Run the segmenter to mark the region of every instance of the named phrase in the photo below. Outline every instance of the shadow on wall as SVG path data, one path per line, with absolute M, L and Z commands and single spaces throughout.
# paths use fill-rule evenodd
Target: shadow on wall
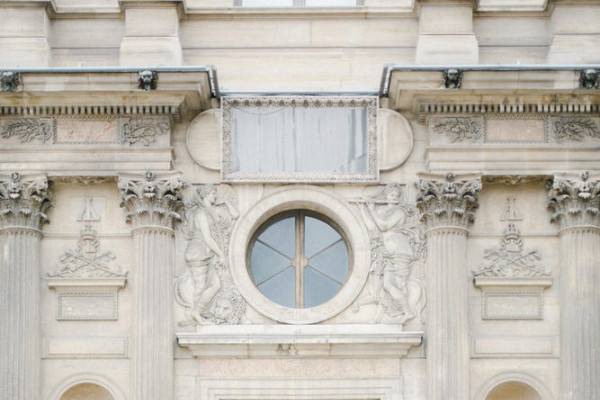
M 60 400 L 115 400 L 108 390 L 98 385 L 90 383 L 82 383 L 74 386 L 67 390 L 60 398 Z
M 542 397 L 537 392 L 537 391 L 527 384 L 519 382 L 506 382 L 498 385 L 490 392 L 486 398 L 486 400 L 542 400 Z

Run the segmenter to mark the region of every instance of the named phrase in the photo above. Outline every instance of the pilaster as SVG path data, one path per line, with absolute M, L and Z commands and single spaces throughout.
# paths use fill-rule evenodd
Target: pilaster
M 417 183 L 418 191 L 417 206 L 421 214 L 422 221 L 427 224 L 427 242 L 428 258 L 426 275 L 427 283 L 428 306 L 426 348 L 428 375 L 428 400 L 460 400 L 469 398 L 469 335 L 468 302 L 467 241 L 468 227 L 473 222 L 475 210 L 478 206 L 478 194 L 481 189 L 480 178 L 457 179 L 452 173 L 445 176 L 433 176 L 428 179 L 420 179 Z
M 180 219 L 181 193 L 184 185 L 178 174 L 158 175 L 148 172 L 144 175 L 123 175 L 119 177 L 118 185 L 122 198 L 122 206 L 127 210 L 127 221 L 133 225 L 133 238 L 136 273 L 134 277 L 134 311 L 133 335 L 134 349 L 132 371 L 133 381 L 132 400 L 169 400 L 173 398 L 173 363 L 175 340 L 173 314 L 174 250 L 173 224 Z
M 0 244 L 2 257 L 0 257 L 0 400 L 39 400 L 40 380 L 40 313 L 39 309 L 40 291 L 39 285 L 40 279 L 40 253 L 41 227 L 48 219 L 45 212 L 51 206 L 47 179 L 44 175 L 30 176 L 22 176 L 14 172 L 11 176 L 0 176 Z
M 138 6 L 130 7 L 125 10 L 125 35 L 122 40 L 120 48 L 120 64 L 126 66 L 166 65 L 173 66 L 182 64 L 183 60 L 181 44 L 179 38 L 179 18 L 176 6 L 155 5 L 149 6 Z
M 39 3 L 20 6 L 0 7 L 0 52 L 0 68 L 7 67 L 25 67 L 32 66 L 39 67 L 48 66 L 50 62 L 50 49 L 48 41 L 49 27 L 49 20 L 44 3 Z
M 589 4 L 572 2 L 567 2 L 563 4 L 559 3 L 554 5 L 550 22 L 552 39 L 547 56 L 547 62 L 551 64 L 592 64 L 600 62 L 600 26 L 597 22 L 600 17 L 600 8 L 590 2 Z
M 419 20 L 419 33 L 416 52 L 416 64 L 442 64 L 446 65 L 459 64 L 477 64 L 479 59 L 478 42 L 473 30 L 473 8 L 471 2 L 443 4 L 434 2 L 421 4 Z
M 552 221 L 559 223 L 561 280 L 560 286 L 561 322 L 561 400 L 584 400 L 600 398 L 600 323 L 600 294 L 597 289 L 600 285 L 600 177 L 591 177 L 587 172 L 577 176 L 555 176 L 549 191 L 549 207 L 553 212 Z

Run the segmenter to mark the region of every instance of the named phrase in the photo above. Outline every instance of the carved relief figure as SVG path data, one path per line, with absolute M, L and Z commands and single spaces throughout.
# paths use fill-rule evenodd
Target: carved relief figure
M 414 207 L 402 203 L 402 190 L 400 186 L 391 184 L 386 186 L 379 195 L 357 202 L 370 232 L 372 256 L 371 275 L 367 289 L 367 295 L 359 299 L 354 306 L 354 311 L 358 311 L 362 305 L 377 304 L 377 311 L 374 320 L 379 323 L 385 318 L 397 323 L 403 324 L 416 317 L 421 318 L 421 312 L 425 304 L 423 285 L 419 280 L 411 277 L 415 263 L 420 259 L 423 251 L 423 240 L 417 224 Z
M 186 307 L 187 320 L 179 324 L 184 326 L 193 325 L 233 323 L 239 323 L 245 312 L 245 303 L 240 294 L 234 288 L 228 268 L 226 254 L 228 248 L 231 229 L 239 215 L 234 201 L 232 189 L 226 185 L 217 186 L 206 185 L 193 190 L 186 201 L 187 215 L 187 232 L 189 241 L 185 250 L 184 257 L 188 270 L 178 278 L 177 295 L 179 303 Z
M 114 265 L 115 255 L 109 251 L 100 252 L 100 243 L 97 238 L 97 233 L 90 225 L 86 225 L 81 232 L 76 249 L 68 249 L 59 259 L 61 266 L 56 272 L 48 273 L 48 278 L 61 278 L 68 279 L 72 278 L 87 279 L 120 278 L 126 277 L 128 273 L 123 273 L 118 265 Z
M 541 258 L 537 250 L 525 251 L 519 230 L 511 222 L 506 229 L 500 247 L 485 249 L 484 262 L 480 267 L 479 271 L 475 273 L 475 277 L 521 278 L 537 278 L 550 276 L 539 263 Z

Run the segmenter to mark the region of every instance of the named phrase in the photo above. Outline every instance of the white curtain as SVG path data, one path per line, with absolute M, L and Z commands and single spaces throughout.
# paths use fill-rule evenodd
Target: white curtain
M 367 169 L 367 124 L 366 107 L 340 107 L 320 108 L 298 107 L 237 107 L 232 110 L 232 141 L 233 149 L 232 172 L 251 173 L 329 173 L 334 174 L 365 173 Z

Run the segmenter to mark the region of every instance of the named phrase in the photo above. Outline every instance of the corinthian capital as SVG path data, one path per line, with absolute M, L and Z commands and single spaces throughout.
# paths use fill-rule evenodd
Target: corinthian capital
M 0 228 L 12 226 L 24 227 L 40 229 L 42 224 L 48 222 L 48 218 L 46 212 L 51 205 L 50 196 L 48 189 L 48 181 L 46 175 L 23 176 L 16 172 L 8 176 L 0 176 Z
M 172 228 L 174 222 L 181 220 L 180 210 L 182 206 L 182 190 L 185 185 L 179 174 L 165 174 L 157 175 L 147 171 L 145 175 L 125 175 L 119 176 L 118 185 L 122 200 L 121 206 L 127 209 L 127 222 L 131 222 L 137 226 L 160 226 L 168 228 Z
M 421 220 L 431 227 L 442 226 L 458 226 L 467 227 L 474 219 L 474 213 L 478 206 L 478 195 L 481 189 L 481 182 L 480 178 L 458 179 L 450 173 L 443 177 L 434 177 L 431 179 L 419 179 L 416 184 L 419 193 L 417 199 L 417 206 L 421 214 Z
M 578 176 L 572 175 L 555 176 L 548 192 L 549 201 L 548 206 L 552 212 L 551 221 L 560 223 L 562 228 L 581 225 L 600 225 L 600 177 L 591 177 L 587 171 Z

